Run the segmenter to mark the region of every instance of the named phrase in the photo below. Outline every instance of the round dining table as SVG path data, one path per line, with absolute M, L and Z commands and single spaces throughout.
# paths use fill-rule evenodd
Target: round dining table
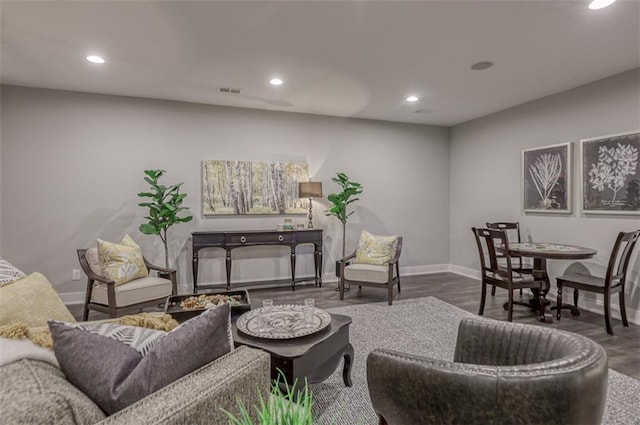
M 540 242 L 524 242 L 522 243 L 509 243 L 509 252 L 512 257 L 516 256 L 533 258 L 534 261 L 532 275 L 538 280 L 543 280 L 545 284 L 542 295 L 546 296 L 550 288 L 550 281 L 547 269 L 547 259 L 560 260 L 580 260 L 592 258 L 598 252 L 590 248 L 564 244 Z M 535 288 L 530 288 L 534 296 L 529 301 L 528 305 L 532 308 L 539 309 L 538 297 L 539 289 Z M 501 251 L 505 249 L 497 248 Z

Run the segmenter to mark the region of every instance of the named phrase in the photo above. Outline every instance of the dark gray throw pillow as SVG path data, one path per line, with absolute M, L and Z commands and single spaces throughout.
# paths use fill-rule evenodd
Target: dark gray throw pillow
M 49 321 L 55 354 L 62 370 L 70 382 L 93 400 L 106 414 L 111 415 L 231 351 L 233 347 L 230 318 L 230 309 L 227 303 L 206 311 L 169 332 L 158 331 L 122 325 L 102 324 L 93 327 L 87 324 L 71 324 Z

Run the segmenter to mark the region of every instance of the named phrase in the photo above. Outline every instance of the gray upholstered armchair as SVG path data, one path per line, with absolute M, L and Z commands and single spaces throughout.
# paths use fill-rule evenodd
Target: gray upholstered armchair
M 405 354 L 389 350 L 375 349 L 367 358 L 367 373 L 370 397 L 381 424 L 397 425 L 426 424 L 600 424 L 606 399 L 608 369 L 606 352 L 600 345 L 583 336 L 539 326 L 473 319 L 465 319 L 460 323 L 453 362 Z

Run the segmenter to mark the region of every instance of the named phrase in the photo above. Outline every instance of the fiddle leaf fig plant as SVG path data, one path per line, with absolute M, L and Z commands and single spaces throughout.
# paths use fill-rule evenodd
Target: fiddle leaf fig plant
M 179 192 L 183 183 L 176 184 L 168 187 L 159 183 L 159 179 L 165 172 L 165 170 L 144 170 L 145 177 L 144 180 L 151 186 L 150 191 L 137 193 L 140 198 L 151 198 L 148 202 L 139 203 L 138 205 L 149 209 L 149 215 L 144 217 L 149 221 L 140 225 L 139 229 L 143 234 L 152 235 L 158 235 L 161 239 L 163 243 L 165 252 L 165 267 L 169 268 L 169 254 L 167 236 L 168 229 L 175 224 L 182 222 L 190 222 L 194 217 L 190 215 L 179 216 L 180 211 L 188 210 L 188 207 L 182 207 L 183 200 L 186 198 L 187 194 Z
M 345 248 L 346 246 L 346 224 L 349 218 L 355 211 L 348 212 L 347 207 L 360 198 L 355 197 L 363 192 L 362 185 L 356 182 L 350 181 L 349 177 L 344 173 L 338 172 L 336 177 L 332 177 L 332 181 L 337 184 L 342 188 L 341 192 L 329 194 L 327 198 L 331 204 L 328 210 L 325 211 L 325 215 L 330 216 L 334 216 L 342 222 L 343 231 L 342 246 L 342 259 L 346 256 Z

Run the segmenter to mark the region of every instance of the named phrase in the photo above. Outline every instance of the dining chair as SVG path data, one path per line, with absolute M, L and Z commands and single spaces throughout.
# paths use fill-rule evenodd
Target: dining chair
M 640 230 L 632 232 L 620 232 L 614 244 L 608 264 L 606 275 L 602 277 L 580 274 L 568 274 L 557 277 L 557 320 L 561 319 L 561 308 L 570 308 L 573 314 L 580 314 L 577 309 L 579 290 L 603 294 L 604 298 L 604 312 L 606 329 L 608 334 L 613 335 L 610 316 L 611 295 L 619 293 L 619 305 L 623 326 L 628 327 L 626 312 L 624 291 L 628 266 L 632 252 L 640 235 Z M 574 288 L 573 299 L 574 303 L 573 308 L 569 306 L 563 307 L 562 299 L 564 287 Z
M 507 305 L 508 321 L 512 322 L 513 306 L 513 291 L 522 288 L 540 288 L 538 293 L 540 314 L 540 321 L 544 321 L 545 302 L 543 292 L 544 280 L 536 280 L 533 276 L 514 271 L 512 267 L 512 258 L 509 252 L 509 240 L 505 232 L 506 231 L 486 228 L 477 228 L 473 227 L 472 230 L 474 234 L 480 258 L 482 277 L 482 288 L 480 308 L 478 313 L 481 317 L 484 312 L 487 285 L 496 286 L 507 290 L 509 295 Z M 498 264 L 498 258 L 504 258 L 504 262 Z M 500 251 L 502 256 L 498 255 Z
M 486 227 L 490 229 L 497 229 L 505 231 L 510 241 L 520 243 L 522 242 L 521 237 L 519 222 L 487 222 Z M 522 256 L 512 255 L 512 260 L 515 260 L 512 265 L 514 271 L 526 274 L 533 274 L 533 266 L 531 262 L 527 260 L 523 260 Z M 491 295 L 495 296 L 496 287 L 492 286 Z M 504 258 L 503 254 L 499 252 L 499 261 Z M 522 295 L 522 289 L 520 289 L 520 295 Z

